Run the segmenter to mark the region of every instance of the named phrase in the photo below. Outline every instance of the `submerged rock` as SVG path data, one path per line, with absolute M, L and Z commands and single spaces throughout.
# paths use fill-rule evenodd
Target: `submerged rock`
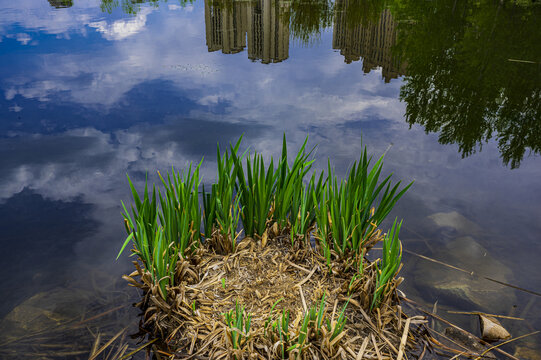
M 478 235 L 481 231 L 481 227 L 473 222 L 469 220 L 459 213 L 455 211 L 447 212 L 448 213 L 441 212 L 433 214 L 427 217 L 430 219 L 438 226 L 444 228 L 450 228 L 456 231 L 460 235 Z
M 437 250 L 431 257 L 453 266 L 473 272 L 473 274 L 463 272 L 432 262 L 420 260 L 414 272 L 415 283 L 420 289 L 431 294 L 434 299 L 427 299 L 428 303 L 438 299 L 448 304 L 461 307 L 465 310 L 482 310 L 492 313 L 507 313 L 516 300 L 512 289 L 482 278 L 485 276 L 505 282 L 511 282 L 513 272 L 502 263 L 490 256 L 487 250 L 469 236 L 464 236 L 451 241 L 445 246 Z
M 453 327 L 449 327 L 444 330 L 444 335 L 467 349 L 472 352 L 479 354 L 483 353 L 487 348 L 481 344 L 475 337 L 470 334 L 468 334 Z M 491 358 L 496 358 L 492 353 L 489 353 L 484 356 Z
M 51 291 L 38 293 L 17 306 L 0 321 L 0 339 L 7 340 L 6 338 L 15 338 L 25 335 L 42 332 L 74 320 L 80 318 L 91 298 L 91 293 L 84 291 L 78 291 L 59 288 Z
M 504 328 L 496 318 L 479 314 L 481 334 L 482 334 L 482 339 L 486 341 L 495 341 L 504 340 L 510 338 L 511 336 L 508 331 Z
M 514 356 L 520 359 L 537 360 L 541 360 L 541 348 L 536 347 L 527 345 L 521 345 L 517 346 L 515 351 Z

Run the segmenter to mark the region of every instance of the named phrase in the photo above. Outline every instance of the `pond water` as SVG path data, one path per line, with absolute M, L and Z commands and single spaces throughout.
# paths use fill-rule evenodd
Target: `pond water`
M 119 200 L 130 201 L 126 172 L 142 187 L 146 173 L 155 182 L 155 171 L 181 167 L 204 156 L 203 172 L 206 183 L 214 180 L 216 142 L 226 144 L 244 134 L 244 146 L 278 157 L 283 132 L 292 150 L 299 147 L 308 134 L 310 146 L 318 145 L 316 168 L 323 170 L 329 157 L 340 175 L 358 158 L 363 144 L 375 155 L 386 153 L 384 169 L 395 178 L 416 182 L 389 217 L 405 219 L 401 238 L 405 247 L 402 291 L 431 310 L 437 300 L 439 314 L 476 333 L 478 329 L 473 316 L 449 314 L 447 310 L 478 311 L 524 317 L 524 321 L 503 321 L 514 337 L 541 328 L 541 281 L 539 261 L 541 250 L 541 6 L 534 2 L 433 0 L 237 1 L 149 2 L 133 0 L 23 0 L 0 3 L 0 222 L 4 275 L 0 280 L 3 297 L 0 307 L 0 358 L 84 358 L 99 331 L 109 338 L 125 326 L 136 330 L 137 312 L 129 306 L 139 295 L 120 278 L 132 269 L 131 258 L 114 259 L 125 236 Z M 527 359 L 541 351 L 538 334 L 505 349 Z M 476 277 L 429 261 L 411 253 L 423 255 L 481 275 Z M 511 284 L 529 292 L 488 281 L 485 277 Z

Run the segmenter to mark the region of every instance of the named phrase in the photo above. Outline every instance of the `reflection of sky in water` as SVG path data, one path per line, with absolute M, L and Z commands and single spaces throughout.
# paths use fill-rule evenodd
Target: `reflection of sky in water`
M 514 283 L 534 290 L 541 288 L 539 276 L 528 276 L 538 270 L 541 198 L 539 157 L 524 158 L 520 168 L 512 171 L 502 166 L 497 147 L 490 141 L 481 152 L 463 160 L 454 145 L 438 145 L 437 135 L 426 135 L 417 125 L 410 129 L 403 119 L 405 105 L 398 100 L 401 79 L 384 84 L 379 70 L 363 75 L 361 62 L 346 64 L 340 53 L 331 50 L 332 29 L 325 30 L 314 47 L 296 47 L 290 43 L 289 59 L 279 64 L 263 65 L 249 60 L 245 51 L 231 56 L 208 51 L 205 42 L 204 3 L 182 8 L 171 3 L 157 8 L 145 7 L 135 16 L 102 13 L 94 1 L 78 1 L 69 9 L 52 9 L 47 2 L 24 0 L 0 7 L 0 153 L 0 227 L 5 230 L 1 245 L 17 254 L 8 264 L 8 275 L 25 279 L 23 288 L 3 278 L 3 290 L 11 293 L 0 313 L 4 314 L 34 291 L 81 278 L 80 270 L 92 265 L 112 269 L 115 276 L 125 270 L 128 260 L 113 262 L 124 235 L 118 201 L 130 199 L 124 175 L 129 172 L 142 184 L 145 172 L 183 166 L 189 161 L 198 161 L 203 154 L 207 160 L 203 172 L 207 182 L 212 180 L 215 142 L 226 143 L 245 133 L 245 145 L 277 156 L 284 131 L 293 147 L 310 134 L 310 144 L 318 144 L 318 166 L 323 168 L 328 155 L 342 173 L 358 156 L 362 138 L 372 152 L 380 155 L 391 145 L 384 168 L 395 173 L 396 179 L 415 179 L 415 184 L 393 214 L 405 218 L 406 227 L 425 236 L 435 249 L 446 239 L 425 220 L 431 213 L 457 211 L 485 229 L 477 238 L 496 258 L 515 271 Z M 24 260 L 33 264 L 29 275 L 22 268 L 24 251 L 32 253 Z M 51 280 L 57 268 L 67 273 L 59 279 Z M 411 231 L 405 230 L 404 239 L 419 238 Z M 44 254 L 41 259 L 33 251 Z

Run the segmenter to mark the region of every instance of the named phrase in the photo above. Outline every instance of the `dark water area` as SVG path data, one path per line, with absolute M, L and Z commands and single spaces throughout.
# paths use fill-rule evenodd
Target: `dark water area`
M 340 175 L 359 157 L 363 143 L 375 155 L 386 153 L 384 170 L 395 178 L 416 182 L 389 216 L 405 219 L 401 237 L 405 249 L 478 274 L 474 277 L 405 252 L 402 291 L 431 310 L 437 300 L 439 314 L 476 333 L 478 326 L 472 316 L 449 314 L 447 310 L 476 311 L 523 317 L 525 321 L 502 321 L 514 337 L 541 329 L 541 299 L 537 295 L 485 280 L 485 276 L 535 292 L 541 293 L 541 157 L 541 5 L 528 1 L 381 1 L 377 0 L 295 1 L 228 1 L 22 0 L 0 4 L 0 242 L 3 249 L 0 316 L 0 358 L 85 358 L 98 332 L 107 338 L 126 327 L 136 332 L 137 312 L 129 307 L 139 296 L 120 277 L 132 271 L 131 258 L 115 259 L 125 235 L 119 201 L 130 202 L 126 173 L 141 187 L 147 175 L 156 182 L 156 170 L 179 169 L 204 157 L 202 171 L 205 183 L 214 181 L 216 143 L 226 144 L 244 134 L 243 146 L 277 158 L 284 132 L 291 150 L 298 148 L 308 134 L 310 147 L 317 145 L 315 167 L 323 170 L 329 157 Z M 540 358 L 541 337 L 537 334 L 503 348 L 521 358 Z

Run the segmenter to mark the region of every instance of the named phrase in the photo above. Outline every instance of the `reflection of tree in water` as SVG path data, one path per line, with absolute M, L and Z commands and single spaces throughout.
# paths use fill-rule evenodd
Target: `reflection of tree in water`
M 334 4 L 325 0 L 293 0 L 282 14 L 289 23 L 289 35 L 307 44 L 334 20 L 333 48 L 339 49 L 347 62 L 363 59 L 363 69 L 366 73 L 380 66 L 385 82 L 407 73 L 401 92 L 401 99 L 406 102 L 406 117 L 409 124 L 420 124 L 429 132 L 440 132 L 440 143 L 457 143 L 463 156 L 469 156 L 493 136 L 497 138 L 503 162 L 517 168 L 527 149 L 535 153 L 541 152 L 541 69 L 538 62 L 541 58 L 541 32 L 535 20 L 541 15 L 539 6 L 520 6 L 503 3 L 443 0 L 433 2 L 368 0 L 337 0 Z M 235 4 L 238 0 L 216 1 L 212 4 Z M 532 63 L 508 61 L 508 59 L 528 60 Z M 256 2 L 243 2 L 252 7 Z
M 248 49 L 248 58 L 266 63 L 283 61 L 289 57 L 289 36 L 309 45 L 322 31 L 333 23 L 333 48 L 339 49 L 347 62 L 363 59 L 363 71 L 368 72 L 379 66 L 386 81 L 407 73 L 401 91 L 401 98 L 406 104 L 406 119 L 410 125 L 421 124 L 427 132 L 438 132 L 440 141 L 445 144 L 456 143 L 464 157 L 472 154 L 493 136 L 497 139 L 503 161 L 513 167 L 518 167 L 527 149 L 534 153 L 541 152 L 541 33 L 538 21 L 541 16 L 541 6 L 522 1 L 512 3 L 481 1 L 434 0 L 429 2 L 413 0 L 267 0 L 205 0 L 205 19 L 209 51 L 220 50 L 225 53 L 235 53 Z M 102 0 L 102 7 L 106 12 L 120 6 L 127 13 L 137 13 L 143 0 Z M 180 0 L 182 6 L 194 0 Z M 156 7 L 161 0 L 150 0 Z M 50 0 L 64 3 L 69 0 Z
M 136 15 L 140 10 L 140 5 L 147 3 L 151 4 L 157 8 L 161 2 L 167 2 L 167 0 L 101 0 L 100 8 L 104 12 L 110 13 L 117 8 L 121 8 L 124 13 L 129 14 Z M 180 6 L 185 6 L 194 2 L 194 0 L 177 0 Z
M 73 5 L 73 1 L 71 0 L 48 0 L 49 4 L 53 7 L 58 9 L 59 8 L 65 8 L 72 7 Z
M 514 168 L 518 167 L 527 149 L 534 153 L 541 151 L 541 31 L 538 21 L 541 17 L 541 6 L 522 7 L 500 2 L 483 2 L 481 6 L 476 3 L 441 0 L 429 3 L 410 0 L 402 3 L 398 14 L 401 19 L 408 19 L 399 29 L 399 45 L 403 56 L 407 61 L 407 76 L 401 91 L 401 99 L 406 102 L 406 118 L 410 125 L 419 124 L 425 127 L 426 132 L 439 132 L 439 141 L 444 144 L 457 143 L 464 157 L 472 154 L 493 136 L 497 139 L 503 162 Z
M 284 15 L 289 23 L 292 38 L 297 39 L 304 44 L 310 44 L 315 39 L 319 38 L 322 29 L 332 26 L 333 12 L 333 3 L 329 0 L 292 0 L 287 12 Z
M 387 2 L 383 0 L 337 0 L 335 7 L 337 12 L 343 12 L 345 24 L 350 28 L 354 28 L 360 24 L 373 23 L 377 23 L 381 14 L 386 8 Z

